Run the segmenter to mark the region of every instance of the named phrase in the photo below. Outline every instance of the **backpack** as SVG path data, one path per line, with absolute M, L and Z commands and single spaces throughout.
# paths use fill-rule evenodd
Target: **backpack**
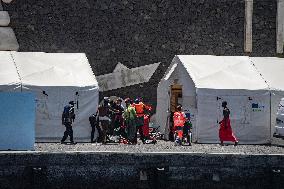
M 109 110 L 109 108 L 105 106 L 101 106 L 98 108 L 98 112 L 99 116 L 104 117 L 104 116 L 108 116 Z
M 68 117 L 69 116 L 69 112 L 71 108 L 69 105 L 66 105 L 64 108 L 63 113 L 64 117 Z
M 72 123 L 72 119 L 73 120 L 75 119 L 74 108 L 68 105 L 66 107 L 65 105 L 62 115 L 62 122 L 65 123 Z
M 89 121 L 92 127 L 96 125 L 97 121 L 97 117 L 96 114 L 92 114 L 89 118 Z

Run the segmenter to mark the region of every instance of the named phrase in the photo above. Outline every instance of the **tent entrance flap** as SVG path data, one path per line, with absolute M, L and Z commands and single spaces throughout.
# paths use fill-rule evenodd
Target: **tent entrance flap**
M 171 112 L 175 112 L 176 110 L 177 105 L 182 104 L 182 85 L 174 84 L 175 85 L 171 85 L 170 90 L 171 90 L 170 93 L 170 110 Z

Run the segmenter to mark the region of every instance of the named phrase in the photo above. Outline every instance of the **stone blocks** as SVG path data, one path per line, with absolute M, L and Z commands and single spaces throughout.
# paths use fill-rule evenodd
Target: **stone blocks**
M 0 27 L 0 50 L 3 51 L 8 50 L 17 51 L 19 49 L 19 45 L 16 38 L 15 34 L 12 28 L 8 27 Z
M 8 26 L 10 22 L 10 18 L 8 12 L 6 11 L 0 11 L 0 26 Z

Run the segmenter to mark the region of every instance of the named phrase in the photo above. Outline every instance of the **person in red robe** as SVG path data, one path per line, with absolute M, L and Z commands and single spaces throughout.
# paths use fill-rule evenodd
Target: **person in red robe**
M 223 142 L 226 141 L 230 141 L 235 143 L 235 147 L 238 143 L 238 141 L 233 132 L 231 127 L 229 115 L 230 115 L 230 111 L 228 107 L 227 106 L 227 102 L 225 101 L 222 102 L 223 112 L 223 119 L 220 123 L 219 121 L 220 126 L 219 133 L 220 144 L 223 146 L 224 145 Z

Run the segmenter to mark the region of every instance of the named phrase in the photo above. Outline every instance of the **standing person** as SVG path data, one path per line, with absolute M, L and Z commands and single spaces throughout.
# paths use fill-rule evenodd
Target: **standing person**
M 142 103 L 138 97 L 137 100 L 136 98 L 133 104 L 133 108 L 134 106 L 137 115 L 136 122 L 136 126 L 135 139 L 137 143 L 137 131 L 139 131 L 140 137 L 140 138 L 144 144 L 144 142 L 145 138 L 143 133 L 142 128 L 144 124 L 144 112 L 145 104 L 144 106 L 143 101 Z
M 64 135 L 61 141 L 62 145 L 64 143 L 68 136 L 70 136 L 70 140 L 71 144 L 76 144 L 73 139 L 73 134 L 72 123 L 73 123 L 75 119 L 74 104 L 75 104 L 74 101 L 70 101 L 69 104 L 64 107 L 64 110 L 62 114 L 62 123 L 66 128 Z
M 174 129 L 176 137 L 175 139 L 175 143 L 181 145 L 183 134 L 183 129 L 186 119 L 185 113 L 182 110 L 182 106 L 180 105 L 178 105 L 176 109 L 178 111 L 174 112 L 173 119 L 174 125 Z
M 96 114 L 92 114 L 89 118 L 89 121 L 92 129 L 91 132 L 91 143 L 98 142 L 98 143 L 102 142 L 102 131 L 99 125 L 98 116 L 97 114 L 98 112 Z M 98 132 L 98 136 L 94 141 L 94 136 L 95 132 L 96 128 Z
M 110 107 L 109 116 L 111 121 L 110 122 L 107 134 L 110 136 L 113 136 L 114 135 L 115 119 L 116 114 L 115 109 L 116 105 L 116 101 L 112 100 L 110 101 L 109 102 Z
M 123 119 L 124 117 L 127 133 L 127 138 L 130 144 L 135 144 L 138 142 L 135 140 L 136 126 L 136 113 L 135 108 L 131 105 L 132 103 L 130 99 L 128 97 L 126 100 L 125 98 L 126 107 L 125 112 L 123 114 Z
M 142 101 L 142 99 L 140 98 L 136 98 L 138 99 L 135 99 L 133 106 L 135 109 L 137 116 L 136 124 L 137 128 L 137 131 L 139 130 L 140 138 L 141 139 L 144 144 L 146 140 L 146 136 L 145 136 L 143 131 L 145 110 L 151 111 L 151 107 L 146 106 Z M 137 132 L 136 133 L 136 141 L 137 139 Z
M 186 118 L 183 129 L 183 135 L 186 139 L 186 140 L 190 147 L 191 145 L 191 134 L 192 124 L 190 120 L 190 116 L 186 117 Z
M 230 117 L 229 119 L 230 112 L 229 108 L 227 106 L 227 102 L 225 101 L 222 102 L 223 112 L 223 119 L 220 123 L 219 121 L 220 126 L 219 133 L 220 144 L 223 146 L 224 145 L 223 143 L 224 141 L 228 141 L 235 142 L 235 147 L 238 143 L 238 141 L 237 139 L 232 131 L 231 125 L 230 122 Z
M 116 136 L 123 135 L 122 129 L 123 125 L 123 118 L 122 114 L 124 113 L 124 108 L 121 103 L 122 103 L 122 99 L 120 97 L 118 100 L 117 98 L 114 108 L 115 115 L 114 120 L 114 135 Z M 124 135 L 123 137 L 125 137 Z
M 97 115 L 99 116 L 98 119 L 98 123 L 101 128 L 102 132 L 101 133 L 102 144 L 106 144 L 107 140 L 107 133 L 109 128 L 110 122 L 110 117 L 109 119 L 110 111 L 110 106 L 108 97 L 104 97 L 103 104 L 98 107 Z M 100 136 L 99 137 L 100 139 Z

